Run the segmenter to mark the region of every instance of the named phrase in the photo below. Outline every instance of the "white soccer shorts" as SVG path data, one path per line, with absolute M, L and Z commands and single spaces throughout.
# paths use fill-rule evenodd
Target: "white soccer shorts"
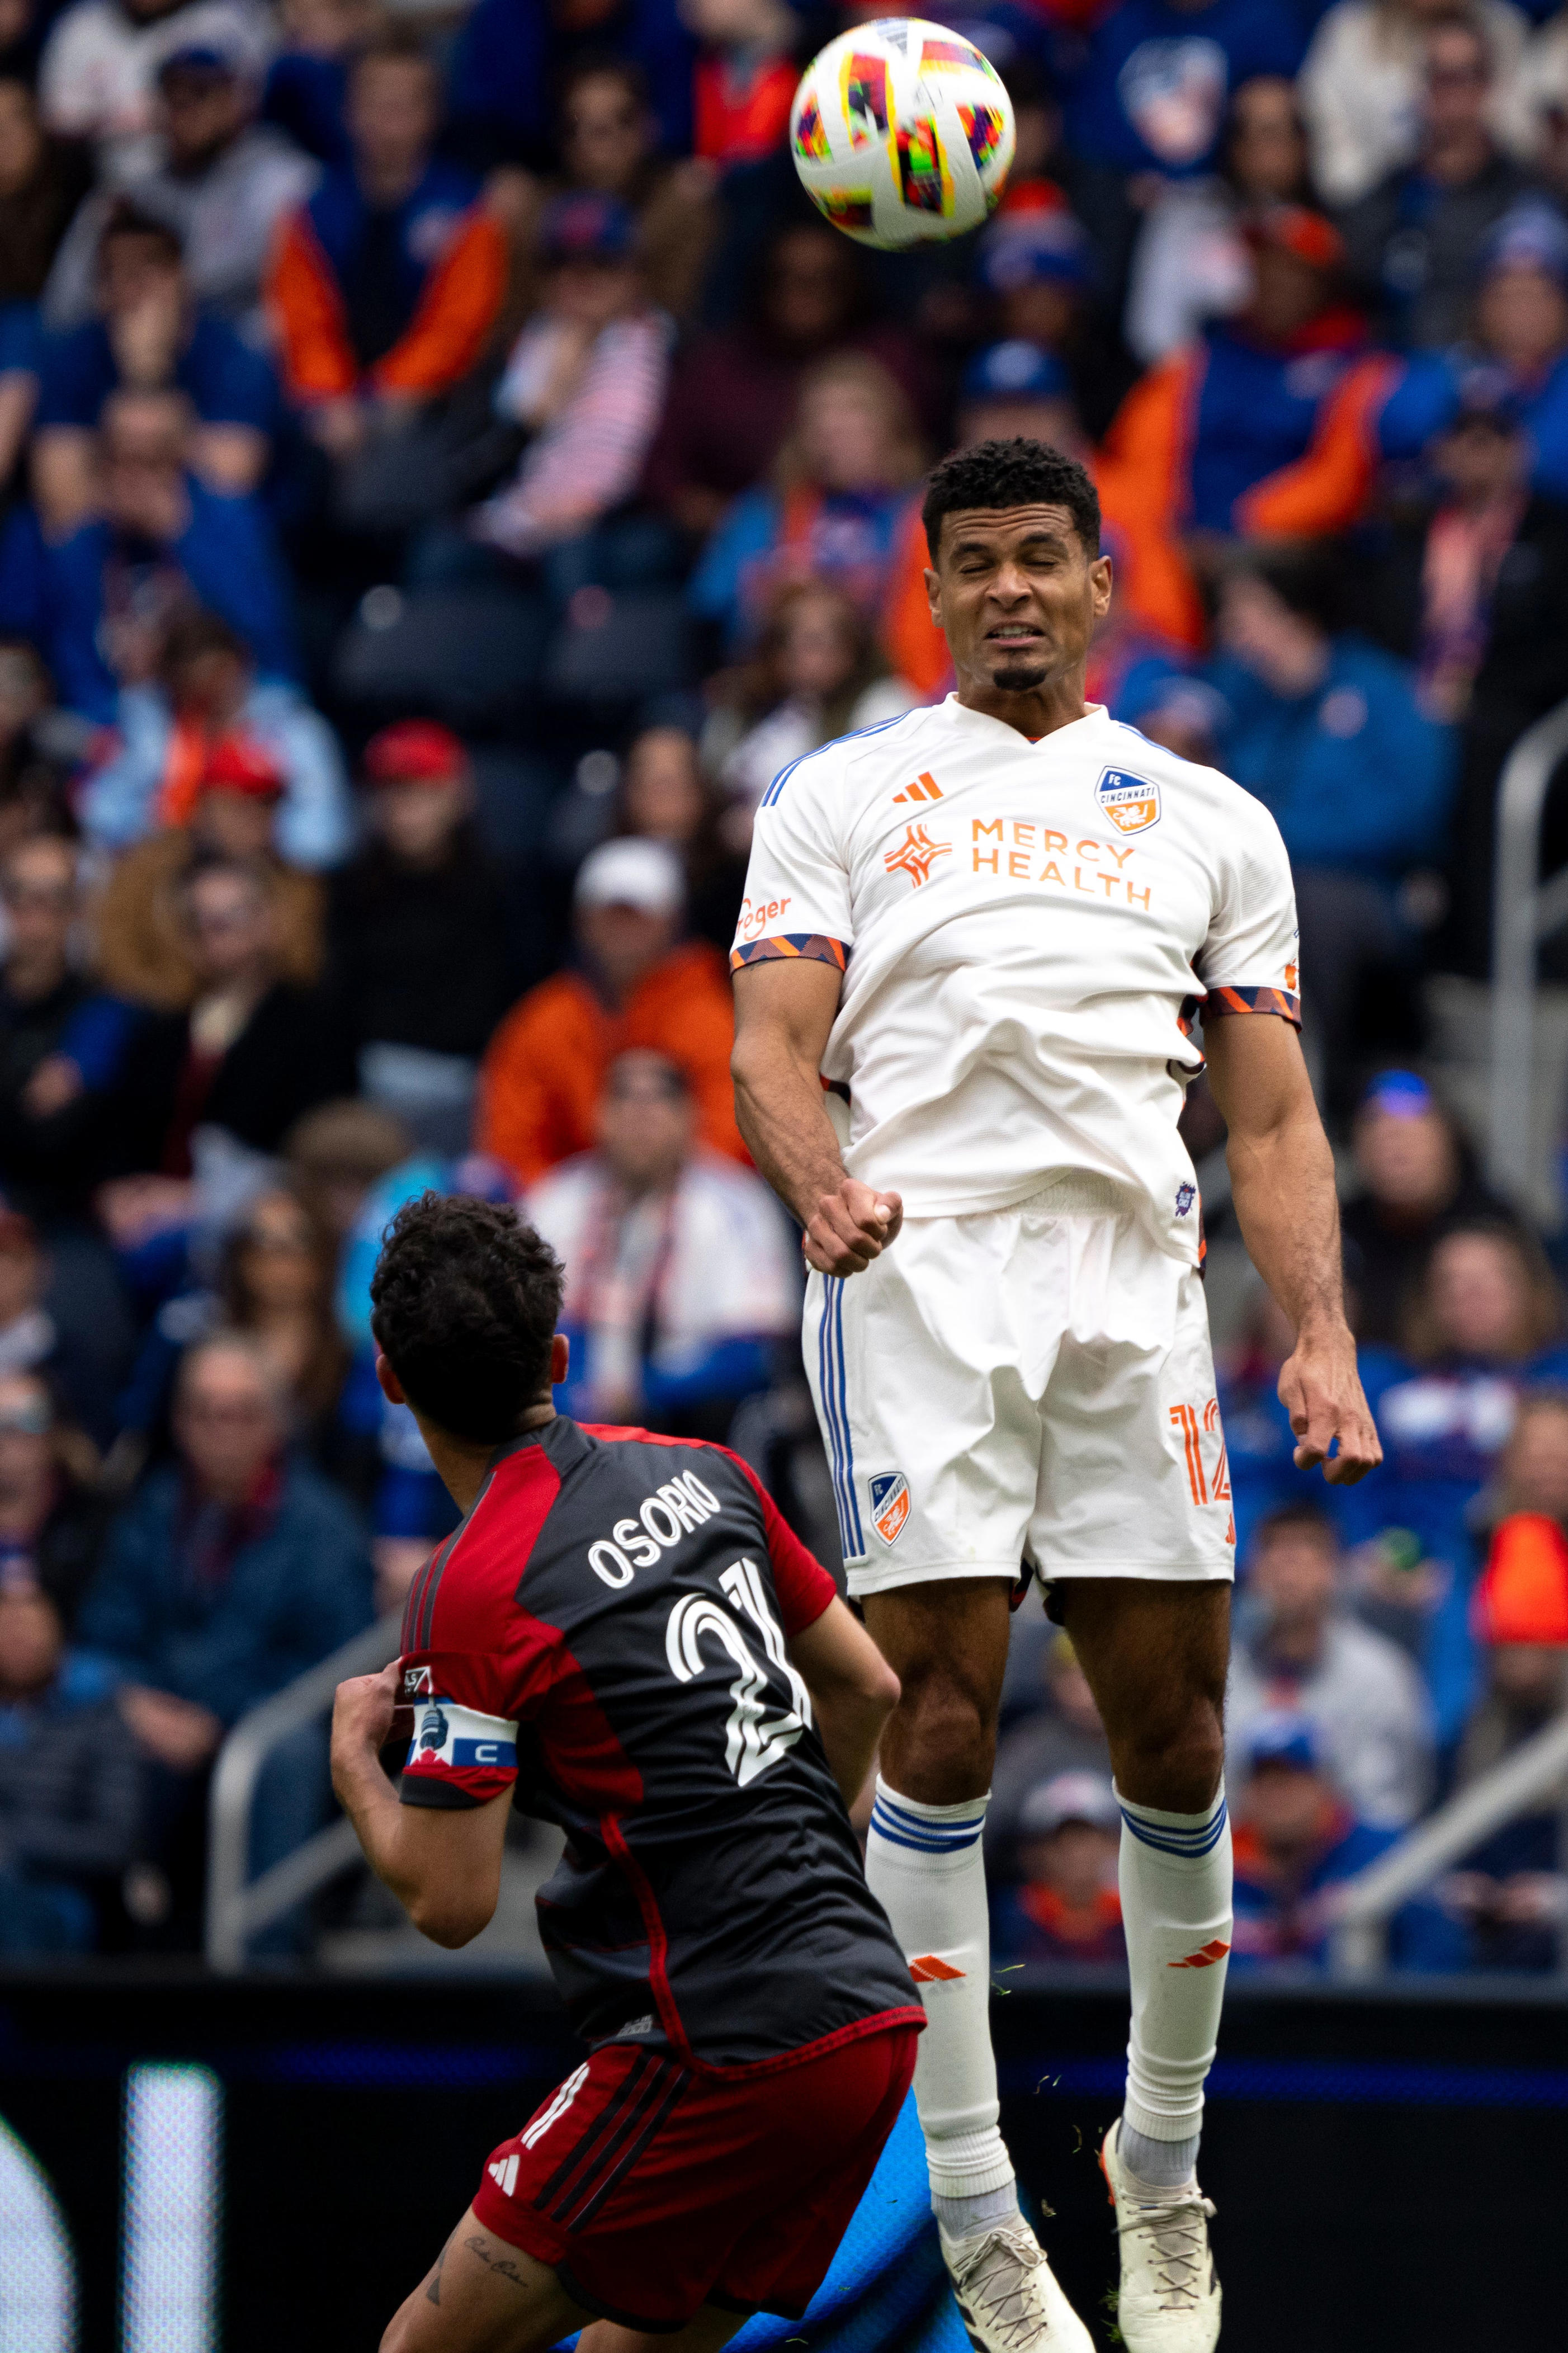
M 1234 1519 L 1203 1288 L 1197 1271 L 1160 1250 L 1110 1182 L 1074 1173 L 1005 1211 L 908 1220 L 891 1247 L 863 1272 L 844 1280 L 810 1276 L 805 1310 L 804 1353 L 830 1465 L 850 1592 L 857 1596 L 929 1580 L 972 1576 L 1016 1577 L 1026 1562 L 1047 1578 L 1083 1576 L 1189 1580 L 1230 1579 L 1235 1568 Z

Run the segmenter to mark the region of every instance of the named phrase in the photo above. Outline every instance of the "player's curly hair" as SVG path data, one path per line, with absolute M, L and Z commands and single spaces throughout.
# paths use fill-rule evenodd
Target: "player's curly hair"
M 510 1206 L 427 1191 L 401 1208 L 386 1230 L 371 1288 L 373 1333 L 411 1401 L 440 1429 L 469 1442 L 497 1444 L 517 1434 L 521 1415 L 549 1392 L 552 1344 L 562 1303 L 564 1271 L 551 1247 Z
M 932 564 L 937 561 L 942 520 L 948 513 L 973 509 L 999 510 L 1039 503 L 1066 507 L 1087 554 L 1098 557 L 1100 544 L 1100 506 L 1094 484 L 1083 464 L 1047 443 L 1022 436 L 1005 439 L 993 438 L 951 452 L 929 474 L 921 515 Z

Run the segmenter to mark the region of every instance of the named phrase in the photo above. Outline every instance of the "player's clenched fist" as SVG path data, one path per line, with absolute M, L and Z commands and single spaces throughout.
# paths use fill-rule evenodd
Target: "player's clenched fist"
M 802 1249 L 808 1266 L 826 1275 L 843 1277 L 861 1271 L 895 1239 L 903 1219 L 900 1196 L 881 1191 L 846 1176 L 835 1189 L 820 1194 L 805 1230 Z

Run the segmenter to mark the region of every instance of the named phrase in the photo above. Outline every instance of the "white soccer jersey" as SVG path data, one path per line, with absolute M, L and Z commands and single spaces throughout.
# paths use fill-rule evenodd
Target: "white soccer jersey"
M 1194 1172 L 1176 1127 L 1185 1083 L 1203 1065 L 1189 1033 L 1193 1010 L 1275 1013 L 1299 1022 L 1297 915 L 1288 860 L 1276 823 L 1260 803 L 1218 772 L 1184 762 L 1092 705 L 1082 719 L 1036 742 L 952 697 L 820 749 L 781 774 L 760 806 L 732 965 L 783 955 L 822 957 L 846 972 L 840 1008 L 823 1061 L 824 1082 L 849 1098 L 845 1165 L 857 1178 L 900 1193 L 909 1217 L 948 1216 L 1002 1208 L 1027 1198 L 1054 1171 L 1091 1170 L 1134 1193 L 1160 1247 L 1189 1261 L 1200 1255 Z

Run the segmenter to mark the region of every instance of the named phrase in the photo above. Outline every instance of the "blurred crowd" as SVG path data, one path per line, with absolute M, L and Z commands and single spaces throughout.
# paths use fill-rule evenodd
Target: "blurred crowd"
M 1568 1698 L 1568 1330 L 1549 1220 L 1483 1182 L 1466 1073 L 1490 965 L 1498 779 L 1521 733 L 1568 695 L 1568 9 L 1485 0 L 978 0 L 947 19 L 986 50 L 1013 95 L 1017 161 L 997 216 L 972 238 L 898 256 L 857 248 L 799 195 L 786 147 L 794 81 L 820 42 L 875 10 L 747 0 L 0 0 L 0 1952 L 178 1951 L 199 1940 L 207 1780 L 226 1729 L 397 1601 L 453 1516 L 410 1419 L 374 1386 L 367 1290 L 380 1230 L 402 1200 L 431 1185 L 520 1198 L 567 1263 L 568 1412 L 736 1444 L 823 1555 L 837 1558 L 832 1501 L 798 1367 L 799 1252 L 733 1125 L 728 970 L 754 806 L 788 761 L 949 690 L 922 589 L 919 481 L 943 448 L 994 435 L 1035 434 L 1082 456 L 1098 481 L 1118 584 L 1089 691 L 1154 740 L 1230 772 L 1276 813 L 1297 870 L 1308 1055 L 1344 1171 L 1347 1280 L 1388 1461 L 1354 1492 L 1299 1475 L 1274 1385 L 1291 1337 L 1261 1292 L 1240 1292 L 1222 1316 L 1220 1393 L 1241 1571 L 1230 1728 L 1239 1968 L 1324 1967 L 1338 1887 L 1550 1718 Z M 999 1962 L 1119 1963 L 1115 1808 L 1095 1704 L 1066 1640 L 1032 1604 L 1018 1619 L 990 1829 Z M 1393 1924 L 1399 1967 L 1524 1970 L 1554 1967 L 1568 1917 L 1561 1794 L 1482 1847 Z M 312 1727 L 273 1751 L 257 1795 L 250 1867 L 263 1871 L 329 1819 L 322 1740 Z M 1219 1258 L 1229 1243 L 1215 1113 L 1199 1082 L 1185 1115 Z M 256 1946 L 298 1955 L 320 1925 L 300 1909 Z M 1568 841 L 1553 798 L 1546 864 Z

